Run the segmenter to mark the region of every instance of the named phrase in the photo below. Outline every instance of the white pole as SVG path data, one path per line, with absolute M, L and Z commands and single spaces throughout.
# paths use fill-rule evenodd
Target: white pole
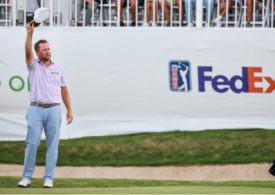
M 210 1 L 212 0 L 208 0 L 208 13 L 205 14 L 208 16 L 206 16 L 208 19 L 208 26 L 210 27 L 211 20 L 210 11 Z M 214 3 L 214 2 L 213 1 L 213 3 Z
M 188 23 L 191 22 L 191 9 L 193 9 L 191 5 L 191 0 L 187 0 L 188 2 L 188 17 L 189 21 L 187 21 Z M 186 12 L 186 14 L 187 14 L 187 13 Z
M 256 5 L 256 1 L 254 0 L 253 3 L 253 28 L 255 28 L 255 13 Z
M 53 25 L 53 11 L 54 13 L 53 4 L 53 0 L 50 0 L 50 27 L 54 26 Z
M 247 23 L 246 20 L 247 22 L 246 17 L 247 3 L 247 2 L 248 1 L 244 0 L 244 19 L 243 23 L 246 24 Z M 246 25 L 245 26 L 246 28 Z
M 163 28 L 164 24 L 164 8 L 165 10 L 164 5 L 164 1 L 166 0 L 162 0 L 162 19 L 161 24 Z
M 127 27 L 129 27 L 130 20 L 129 22 L 130 19 L 129 16 L 129 0 L 127 0 L 127 18 L 126 23 L 127 21 Z
M 120 9 L 121 1 L 119 0 L 117 0 L 117 9 L 118 7 L 117 12 L 117 26 L 120 27 Z
M 219 17 L 220 13 L 220 0 L 216 0 L 218 1 L 217 10 L 217 19 Z M 220 22 L 222 21 L 218 20 L 217 21 L 217 26 L 219 27 L 220 26 Z
M 74 2 L 75 4 L 75 8 L 74 6 L 75 10 L 75 27 L 77 27 L 77 0 L 75 0 Z
M 92 26 L 94 26 L 94 14 L 95 16 L 94 9 L 95 11 L 94 6 L 94 4 L 92 7 Z
M 156 22 L 157 18 L 155 18 L 156 6 L 156 0 L 153 0 L 153 24 L 152 24 L 153 26 Z
M 111 11 L 111 0 L 109 0 L 108 4 L 109 6 L 109 26 L 111 26 L 111 14 L 112 16 Z
M 237 26 L 237 0 L 235 0 L 235 18 L 234 16 L 235 20 L 235 29 Z
M 65 2 L 63 1 L 59 1 L 58 4 L 58 11 L 57 9 L 58 15 L 58 26 L 61 26 L 62 22 L 62 16 L 61 18 L 62 11 L 61 10 L 62 2 Z
M 170 11 L 170 27 L 174 25 L 172 25 L 173 23 L 173 16 L 172 18 L 173 14 L 173 0 L 171 0 Z
M 86 2 L 87 1 L 83 0 L 83 11 L 84 9 L 83 16 L 83 26 L 86 26 Z
M 272 0 L 271 7 L 271 28 L 273 28 L 273 23 L 274 15 L 273 17 L 274 11 L 274 1 Z
M 103 0 L 100 0 L 100 26 L 103 26 Z
M 264 17 L 264 13 L 265 9 L 264 11 L 265 7 L 265 0 L 263 0 L 263 4 L 262 15 L 262 27 L 264 27 L 264 22 L 265 24 Z M 269 6 L 268 4 L 267 6 Z
M 63 2 L 63 7 L 64 5 L 63 10 L 64 12 L 62 14 L 62 23 L 67 26 L 71 25 L 70 24 L 70 22 L 72 18 L 71 19 L 72 15 L 72 0 L 67 1 Z
M 196 26 L 197 28 L 201 28 L 202 26 L 202 15 L 203 7 L 202 0 L 196 0 Z
M 13 23 L 13 27 L 17 26 L 16 25 L 16 9 L 17 11 L 16 6 L 16 0 L 12 0 L 12 7 L 13 15 L 12 13 Z
M 146 8 L 147 4 L 147 0 L 145 0 L 144 3 L 144 24 L 148 23 L 147 22 L 146 20 L 147 16 L 147 6 Z
M 135 25 L 138 26 L 137 19 L 138 21 L 138 7 L 139 5 L 138 0 L 136 0 L 136 4 L 135 17 Z
M 24 26 L 26 26 L 26 1 L 28 0 L 24 0 Z
M 179 0 L 179 4 L 180 8 L 179 11 L 180 9 L 179 13 L 180 11 L 179 16 L 179 24 L 180 22 L 179 26 L 181 27 L 182 26 L 182 22 L 181 21 L 183 20 L 182 15 L 182 10 L 183 12 L 182 7 L 182 0 Z
M 8 24 L 8 3 L 6 0 L 5 5 L 5 26 L 9 25 Z
M 228 5 L 229 1 L 226 1 L 226 27 L 228 27 L 228 16 L 229 6 Z

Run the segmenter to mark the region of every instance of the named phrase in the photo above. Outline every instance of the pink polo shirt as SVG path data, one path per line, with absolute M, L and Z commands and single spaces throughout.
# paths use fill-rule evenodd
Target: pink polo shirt
M 29 72 L 30 88 L 30 98 L 31 102 L 35 102 L 45 104 L 57 103 L 61 103 L 62 98 L 61 95 L 61 87 L 66 87 L 67 83 L 64 74 L 64 68 L 59 65 L 58 65 L 51 61 L 51 65 L 47 67 L 39 60 L 38 59 L 34 59 L 30 65 L 26 64 Z

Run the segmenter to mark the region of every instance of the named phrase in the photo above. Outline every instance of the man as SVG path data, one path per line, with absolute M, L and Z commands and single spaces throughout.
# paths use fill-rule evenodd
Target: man
M 67 124 L 71 123 L 73 119 L 70 97 L 67 87 L 63 68 L 51 61 L 51 53 L 49 45 L 46 40 L 39 40 L 34 46 L 38 59 L 35 59 L 32 50 L 32 37 L 34 29 L 34 24 L 26 26 L 27 36 L 25 46 L 25 51 L 27 67 L 29 74 L 31 88 L 30 93 L 31 104 L 26 115 L 28 125 L 27 129 L 26 146 L 23 175 L 23 179 L 18 184 L 19 187 L 29 187 L 31 184 L 32 175 L 35 167 L 37 149 L 40 143 L 43 127 L 46 137 L 47 150 L 46 159 L 46 166 L 43 188 L 53 188 L 53 178 L 57 160 L 59 139 L 61 123 L 61 114 L 60 103 L 62 99 L 67 109 Z

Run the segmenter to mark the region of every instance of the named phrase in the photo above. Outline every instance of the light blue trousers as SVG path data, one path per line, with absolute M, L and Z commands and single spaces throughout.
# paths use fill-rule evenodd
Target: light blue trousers
M 27 112 L 26 119 L 27 117 L 27 128 L 26 147 L 24 163 L 23 178 L 31 180 L 34 170 L 36 162 L 36 155 L 38 147 L 40 144 L 43 127 L 46 137 L 47 151 L 46 158 L 45 179 L 48 178 L 53 180 L 58 154 L 58 147 L 60 134 L 61 120 L 62 120 L 61 115 L 61 111 L 60 106 L 55 106 L 48 108 L 43 108 L 35 106 L 30 106 Z
M 189 0 L 185 0 L 185 7 L 186 21 L 189 22 L 193 22 L 193 7 L 196 7 L 196 0 Z M 211 22 L 214 8 L 215 2 L 215 0 L 203 0 L 203 4 L 206 8 L 206 22 Z M 190 5 L 189 6 L 189 1 L 190 1 Z M 189 11 L 190 9 L 190 13 Z M 209 11 L 209 15 L 208 13 Z

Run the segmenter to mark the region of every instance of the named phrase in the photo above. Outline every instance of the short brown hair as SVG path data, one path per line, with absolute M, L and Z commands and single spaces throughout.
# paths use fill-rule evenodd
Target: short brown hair
M 37 41 L 34 46 L 35 51 L 38 51 L 40 47 L 40 44 L 47 43 L 49 43 L 45 40 L 44 39 Z

